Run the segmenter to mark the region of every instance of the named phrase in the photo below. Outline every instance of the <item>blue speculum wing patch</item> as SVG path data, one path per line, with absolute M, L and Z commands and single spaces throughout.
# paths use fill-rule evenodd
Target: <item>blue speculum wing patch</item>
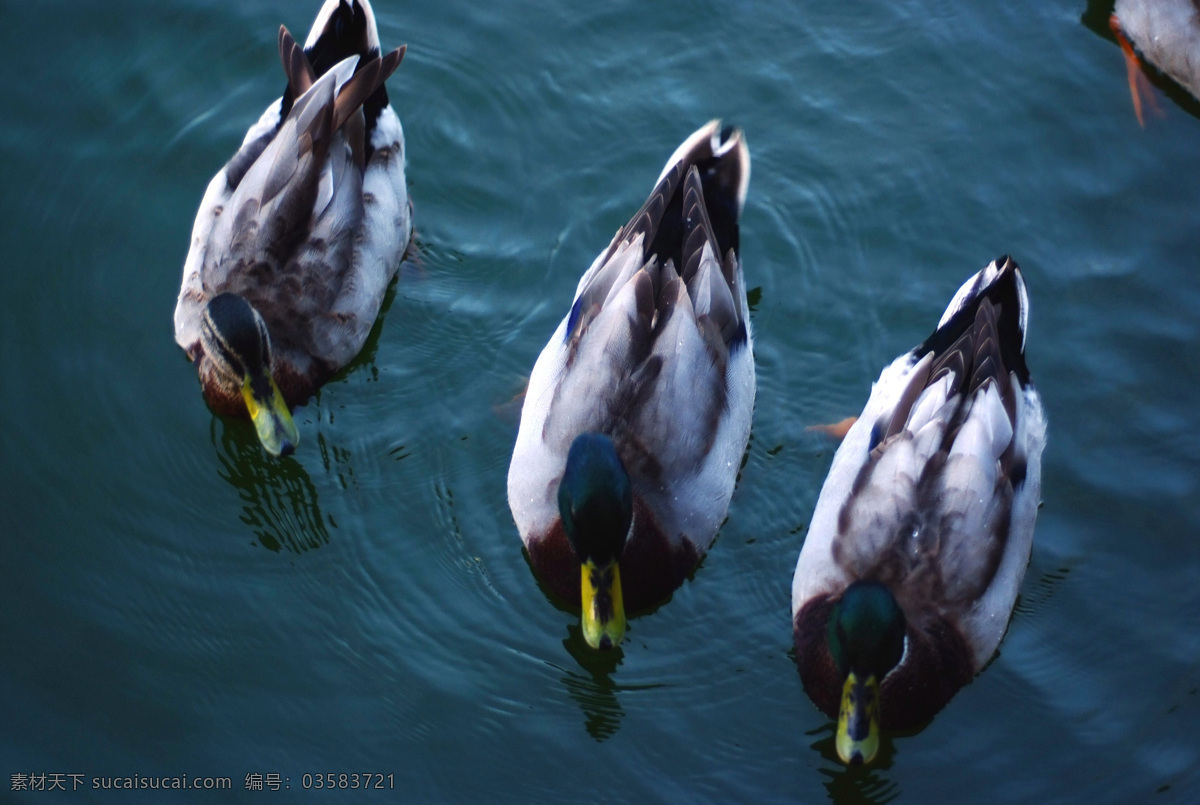
M 576 300 L 571 309 L 564 338 L 564 341 L 569 341 L 578 323 L 580 316 L 583 295 L 581 294 Z

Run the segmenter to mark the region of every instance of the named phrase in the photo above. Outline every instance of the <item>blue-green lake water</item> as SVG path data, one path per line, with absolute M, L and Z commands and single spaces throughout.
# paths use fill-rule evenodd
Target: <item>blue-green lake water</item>
M 406 128 L 417 241 L 362 355 L 296 415 L 302 446 L 282 462 L 265 457 L 250 425 L 213 417 L 173 336 L 172 315 L 193 218 L 206 184 L 284 83 L 275 50 L 278 24 L 306 33 L 319 0 L 34 2 L 0 4 L 0 171 L 0 802 L 412 801 L 417 802 L 1200 802 L 1200 117 L 1178 90 L 1158 95 L 1162 113 L 1139 128 L 1105 3 L 1081 0 L 768 2 L 376 2 L 382 44 L 410 48 L 388 89 Z M 635 619 L 619 655 L 587 651 L 574 612 L 555 606 L 530 571 L 504 497 L 524 380 L 594 256 L 643 201 L 665 159 L 685 136 L 714 116 L 744 127 L 754 163 L 741 237 L 747 285 L 758 290 L 753 316 L 758 392 L 751 443 L 726 524 L 695 576 L 655 612 Z M 789 596 L 792 570 L 836 444 L 806 427 L 858 413 L 881 367 L 926 336 L 960 282 L 1004 252 L 1022 265 L 1033 303 L 1027 357 L 1050 417 L 1039 524 L 1017 611 L 995 661 L 920 733 L 890 738 L 876 767 L 848 770 L 835 760 L 831 724 L 806 698 L 791 655 Z M 93 776 L 229 776 L 233 788 L 220 793 L 92 791 Z M 334 793 L 304 789 L 305 773 L 389 774 L 390 791 Z M 75 793 L 14 791 L 14 774 L 82 775 Z M 246 790 L 250 774 L 279 774 L 288 792 Z

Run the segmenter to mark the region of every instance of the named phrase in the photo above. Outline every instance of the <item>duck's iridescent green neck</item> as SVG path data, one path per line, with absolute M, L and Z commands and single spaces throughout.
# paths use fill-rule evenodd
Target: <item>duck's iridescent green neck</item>
M 868 763 L 876 756 L 880 743 L 881 703 L 882 681 L 889 671 L 899 663 L 903 655 L 906 623 L 904 615 L 891 592 L 884 585 L 871 581 L 858 581 L 848 587 L 831 611 L 827 639 L 829 650 L 844 680 L 835 744 L 840 758 L 850 764 Z
M 632 486 L 628 475 L 610 438 L 600 433 L 583 433 L 571 445 L 558 494 L 559 509 L 566 536 L 581 562 L 591 562 L 602 567 L 620 558 L 632 520 Z
M 857 581 L 849 586 L 831 611 L 827 636 L 829 651 L 843 676 L 852 670 L 860 674 L 872 675 L 879 681 L 898 664 L 903 654 L 906 620 L 892 593 L 883 585 L 873 581 Z

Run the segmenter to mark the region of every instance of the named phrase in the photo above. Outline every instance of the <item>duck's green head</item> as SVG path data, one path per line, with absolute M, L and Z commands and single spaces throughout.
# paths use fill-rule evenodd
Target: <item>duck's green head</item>
M 880 683 L 889 671 L 899 663 L 904 651 L 906 618 L 888 587 L 873 581 L 856 581 L 849 586 L 832 609 L 828 623 L 827 643 L 834 662 L 845 679 L 836 738 L 837 751 L 843 761 L 850 764 L 867 763 L 873 759 L 879 747 Z
M 299 440 L 298 430 L 273 378 L 271 344 L 266 324 L 259 313 L 241 296 L 223 292 L 209 300 L 202 314 L 201 341 L 205 354 L 213 363 L 218 373 L 231 383 L 240 386 L 242 395 L 263 447 L 274 456 L 292 454 Z
M 610 438 L 600 433 L 583 433 L 571 445 L 558 494 L 559 509 L 565 533 L 582 566 L 581 590 L 583 633 L 592 648 L 612 648 L 621 641 L 625 628 L 625 617 L 619 571 L 619 562 L 631 524 L 633 500 L 631 482 Z

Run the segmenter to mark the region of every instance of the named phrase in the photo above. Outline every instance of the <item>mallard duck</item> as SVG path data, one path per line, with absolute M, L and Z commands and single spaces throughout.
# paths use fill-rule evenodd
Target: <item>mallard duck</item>
M 536 362 L 530 378 L 508 477 L 508 501 L 533 567 L 554 595 L 581 605 L 584 637 L 596 649 L 617 646 L 625 630 L 625 613 L 658 604 L 680 585 L 712 542 L 727 511 L 750 428 L 756 386 L 750 326 L 739 244 L 739 222 L 749 182 L 750 158 L 742 132 L 713 121 L 691 135 L 669 159 L 647 201 L 614 238 L 580 280 L 571 307 Z
M 1144 123 L 1140 92 L 1148 92 L 1149 88 L 1139 69 L 1133 46 L 1156 68 L 1171 78 L 1195 97 L 1200 100 L 1200 0 L 1116 0 L 1109 24 L 1126 56 L 1129 82 L 1138 123 Z
M 1016 263 L 1002 256 L 967 281 L 954 296 L 935 330 L 924 342 L 883 369 L 860 416 L 836 452 L 796 567 L 791 596 L 796 659 L 805 689 L 819 709 L 838 720 L 835 748 L 846 763 L 869 762 L 877 751 L 880 729 L 911 729 L 929 720 L 988 663 L 1006 630 L 1030 555 L 1040 491 L 1040 460 L 1047 428 L 1041 401 L 1024 359 L 1028 306 L 1027 290 Z
M 406 188 L 404 138 L 400 121 L 390 105 L 384 83 L 403 58 L 404 46 L 381 58 L 374 15 L 368 0 L 325 0 L 302 51 L 285 28 L 280 29 L 279 48 L 288 83 L 285 91 L 249 130 L 240 149 L 210 182 L 197 214 L 174 319 L 176 341 L 196 364 L 205 399 L 217 414 L 252 419 L 265 450 L 275 455 L 287 455 L 298 445 L 298 432 L 290 413 L 359 352 L 379 312 L 388 285 L 412 236 L 411 209 Z

